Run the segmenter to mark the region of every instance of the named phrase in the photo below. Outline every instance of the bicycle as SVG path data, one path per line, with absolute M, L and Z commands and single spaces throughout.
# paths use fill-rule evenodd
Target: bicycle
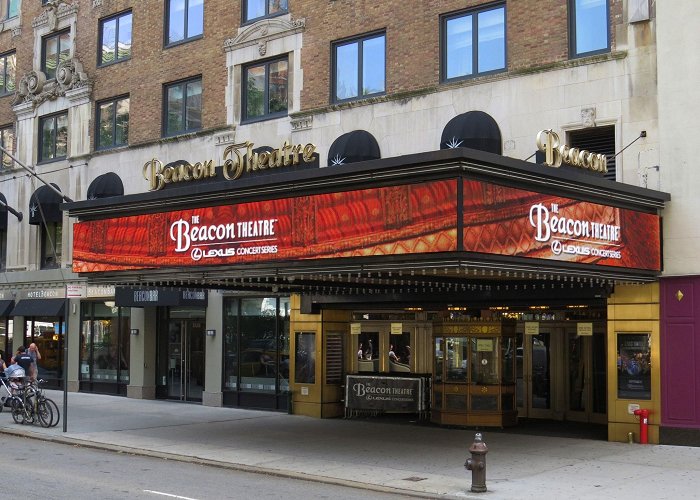
M 59 424 L 60 418 L 60 411 L 58 405 L 44 394 L 44 389 L 39 386 L 47 381 L 40 379 L 30 385 L 33 387 L 36 394 L 37 404 L 41 404 L 47 406 L 51 413 L 51 418 L 48 425 L 45 427 L 54 427 Z
M 48 400 L 34 384 L 27 383 L 20 389 L 22 393 L 13 395 L 11 403 L 13 420 L 19 424 L 33 424 L 37 422 L 43 427 L 48 427 L 54 424 L 53 408 L 51 404 L 47 402 Z

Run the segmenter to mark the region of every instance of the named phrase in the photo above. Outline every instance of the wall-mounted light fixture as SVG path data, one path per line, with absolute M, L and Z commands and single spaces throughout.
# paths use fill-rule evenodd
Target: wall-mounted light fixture
M 214 329 L 207 329 L 206 332 L 206 336 L 210 337 L 214 337 L 216 334 L 216 330 Z
M 139 329 L 130 329 L 130 334 L 133 336 L 138 336 L 139 334 Z

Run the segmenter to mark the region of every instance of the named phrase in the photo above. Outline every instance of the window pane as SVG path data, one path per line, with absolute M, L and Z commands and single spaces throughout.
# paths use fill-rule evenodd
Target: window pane
M 192 130 L 201 128 L 201 116 L 202 102 L 201 98 L 202 94 L 202 86 L 201 81 L 187 83 L 186 97 L 187 95 L 186 118 L 186 123 L 185 130 Z
M 472 25 L 473 21 L 472 15 L 447 20 L 446 25 L 446 79 L 470 75 L 473 71 L 473 63 L 472 59 L 473 49 L 472 43 L 473 37 Z
M 167 116 L 166 133 L 171 133 L 183 130 L 183 86 L 178 85 L 167 88 Z
M 269 0 L 269 10 L 268 14 L 271 15 L 279 12 L 288 11 L 288 4 L 287 0 Z
M 59 36 L 59 63 L 66 61 L 70 58 L 70 33 L 64 33 Z
M 269 113 L 274 113 L 287 111 L 288 107 L 288 63 L 286 60 L 272 63 L 269 66 Z
M 9 1 L 8 12 L 8 16 L 6 17 L 11 18 L 16 17 L 19 13 L 19 0 L 11 0 Z
M 55 140 L 54 131 L 54 118 L 49 118 L 42 121 L 41 130 L 41 159 L 52 159 L 54 156 L 53 145 Z
M 55 223 L 54 237 L 54 241 L 56 258 L 55 262 L 57 267 L 61 265 L 62 259 L 62 223 Z
M 185 36 L 185 0 L 170 0 L 169 8 L 168 31 L 168 43 L 171 43 L 183 40 Z
M 339 100 L 351 98 L 358 96 L 358 62 L 359 58 L 358 51 L 358 43 L 352 43 L 336 47 L 336 94 L 335 98 Z
M 246 5 L 246 21 L 260 17 L 263 17 L 265 14 L 265 0 L 247 0 Z
M 486 72 L 505 68 L 505 12 L 504 8 L 499 8 L 479 13 L 478 16 L 478 72 Z
M 128 143 L 129 115 L 129 109 L 130 101 L 128 98 L 117 101 L 116 106 L 116 118 L 115 145 L 123 145 Z
M 56 37 L 52 37 L 45 40 L 44 67 L 47 79 L 51 79 L 55 77 L 55 73 L 57 64 L 58 50 L 58 40 Z
M 5 58 L 5 86 L 6 92 L 10 93 L 16 90 L 16 54 L 11 54 Z
M 102 48 L 101 63 L 104 64 L 112 62 L 115 60 L 116 30 L 117 22 L 116 18 L 103 23 L 102 36 Z
M 605 49 L 608 47 L 608 30 L 607 9 L 606 0 L 576 0 L 575 5 L 576 54 L 580 54 Z
M 203 0 L 189 0 L 187 27 L 187 36 L 188 38 L 202 35 L 203 31 Z
M 12 128 L 4 128 L 0 133 L 0 145 L 5 149 L 10 152 L 14 152 L 13 142 L 14 144 L 14 132 Z M 7 168 L 12 167 L 13 161 L 9 156 L 3 153 L 2 156 L 2 167 Z
M 68 123 L 67 114 L 63 114 L 56 117 L 56 157 L 63 157 L 67 156 Z
M 363 41 L 363 66 L 362 95 L 368 95 L 385 91 L 385 38 L 382 36 Z
M 108 147 L 113 145 L 114 141 L 113 125 L 115 104 L 111 102 L 110 103 L 106 103 L 99 106 L 99 130 L 98 147 Z
M 264 115 L 264 101 L 265 79 L 265 66 L 252 67 L 247 69 L 246 108 L 246 118 L 258 117 Z
M 2 94 L 6 93 L 6 85 L 5 81 L 6 79 L 5 75 L 6 65 L 6 57 L 0 57 L 0 94 Z
M 117 58 L 120 59 L 131 57 L 132 37 L 132 14 L 123 15 L 119 20 L 119 37 L 117 49 Z

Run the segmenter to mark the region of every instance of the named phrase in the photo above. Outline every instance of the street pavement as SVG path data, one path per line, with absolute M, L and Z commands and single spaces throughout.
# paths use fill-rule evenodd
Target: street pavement
M 378 419 L 318 419 L 282 413 L 205 406 L 165 401 L 139 400 L 96 394 L 68 393 L 67 432 L 63 433 L 63 421 L 55 428 L 15 424 L 8 410 L 0 414 L 0 433 L 11 434 L 109 450 L 236 469 L 357 487 L 376 491 L 393 492 L 408 497 L 436 498 L 527 499 L 661 499 L 700 498 L 700 448 L 692 447 L 614 443 L 599 440 L 548 436 L 482 429 L 483 441 L 488 445 L 486 483 L 488 492 L 471 493 L 471 472 L 463 468 L 476 431 L 441 427 L 404 418 Z M 47 391 L 47 395 L 63 409 L 63 392 Z

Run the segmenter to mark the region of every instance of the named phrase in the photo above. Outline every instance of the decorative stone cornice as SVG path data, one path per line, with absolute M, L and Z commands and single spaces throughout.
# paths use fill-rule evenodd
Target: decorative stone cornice
M 290 120 L 292 131 L 299 131 L 309 129 L 311 129 L 313 125 L 313 115 L 307 115 L 301 117 L 293 118 Z
M 14 38 L 18 37 L 21 35 L 22 29 L 21 31 L 21 26 L 16 26 L 11 29 L 11 37 Z
M 266 46 L 269 41 L 302 32 L 305 28 L 305 18 L 293 20 L 287 20 L 283 18 L 272 18 L 259 21 L 241 31 L 236 37 L 228 39 L 224 42 L 224 47 L 225 51 L 230 51 L 250 46 L 257 45 L 260 55 L 265 55 L 267 48 Z
M 78 4 L 76 3 L 69 4 L 61 0 L 52 0 L 46 4 L 43 13 L 34 19 L 32 23 L 32 27 L 36 29 L 47 25 L 50 31 L 54 31 L 58 26 L 58 21 L 64 18 L 77 14 L 78 10 Z
M 30 103 L 33 108 L 48 100 L 53 100 L 62 96 L 66 96 L 67 92 L 83 88 L 84 92 L 77 92 L 81 96 L 86 93 L 89 95 L 92 89 L 92 83 L 83 69 L 82 64 L 75 58 L 60 62 L 57 68 L 55 80 L 47 82 L 46 75 L 40 71 L 32 71 L 26 74 L 20 79 L 13 103 L 15 107 L 25 103 Z

